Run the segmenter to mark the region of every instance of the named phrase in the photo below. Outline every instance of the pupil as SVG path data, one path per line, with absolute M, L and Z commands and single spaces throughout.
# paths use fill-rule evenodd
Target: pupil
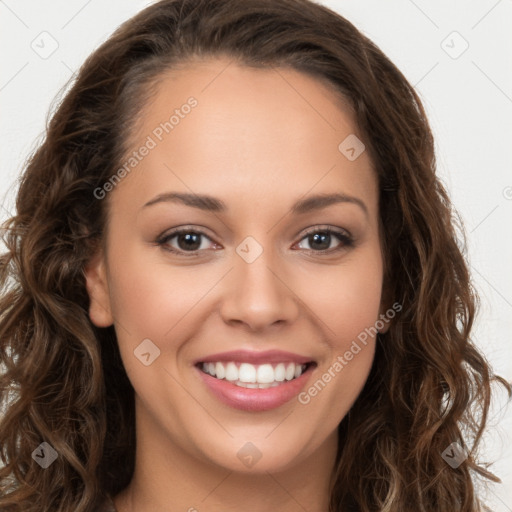
M 328 233 L 316 233 L 312 235 L 310 235 L 309 240 L 311 247 L 316 248 L 322 250 L 328 249 L 330 245 L 330 234 Z M 318 244 L 319 242 L 320 246 L 315 246 L 315 244 Z
M 188 250 L 197 250 L 200 246 L 199 234 L 186 234 L 182 234 L 178 235 L 178 244 L 180 249 Z

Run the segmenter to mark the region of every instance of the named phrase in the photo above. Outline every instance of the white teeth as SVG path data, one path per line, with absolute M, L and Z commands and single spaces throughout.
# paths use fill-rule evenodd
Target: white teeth
M 239 374 L 237 366 L 233 362 L 229 362 L 226 367 L 225 370 L 225 379 L 231 381 L 238 381 L 239 379 Z
M 239 376 L 238 380 L 247 383 L 256 383 L 256 369 L 254 365 L 246 363 L 242 363 L 239 368 Z
M 275 379 L 274 375 L 274 371 L 273 367 L 269 364 L 265 364 L 258 366 L 257 372 L 257 376 L 256 381 L 261 384 L 266 384 L 274 382 Z M 296 367 L 300 370 L 300 366 Z
M 275 381 L 280 382 L 284 381 L 286 372 L 285 366 L 283 363 L 279 363 L 276 367 L 274 371 L 275 379 Z
M 266 384 L 246 383 L 239 381 L 235 382 L 234 383 L 234 384 L 240 387 L 266 389 L 271 387 L 275 387 L 279 385 L 279 383 L 277 382 L 270 383 Z
M 286 380 L 291 380 L 294 378 L 295 372 L 295 366 L 293 363 L 289 363 L 286 368 L 285 376 Z
M 215 375 L 218 379 L 222 379 L 225 378 L 226 374 L 226 372 L 225 368 L 223 364 L 219 362 L 217 362 L 215 366 L 215 372 L 214 377 Z
M 279 363 L 274 366 L 269 363 L 259 365 L 255 365 L 248 363 L 242 363 L 238 365 L 234 362 L 222 363 L 224 362 L 209 362 L 201 364 L 203 371 L 218 379 L 224 379 L 232 382 L 240 387 L 265 389 L 269 387 L 275 387 L 285 380 L 289 381 L 300 376 L 306 370 L 306 365 L 302 365 L 293 363 Z

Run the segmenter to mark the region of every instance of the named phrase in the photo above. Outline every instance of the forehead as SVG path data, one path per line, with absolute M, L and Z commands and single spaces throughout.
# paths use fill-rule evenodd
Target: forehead
M 310 190 L 316 193 L 337 191 L 366 196 L 369 202 L 376 201 L 376 180 L 368 154 L 364 151 L 353 161 L 340 148 L 344 141 L 361 139 L 351 109 L 329 83 L 289 68 L 254 68 L 241 65 L 227 59 L 209 59 L 189 62 L 159 76 L 152 98 L 141 111 L 131 147 L 135 151 L 144 145 L 152 146 L 129 175 L 130 190 L 143 200 L 166 189 L 209 194 L 225 198 L 227 202 L 251 195 L 255 200 L 276 199 L 302 196 Z

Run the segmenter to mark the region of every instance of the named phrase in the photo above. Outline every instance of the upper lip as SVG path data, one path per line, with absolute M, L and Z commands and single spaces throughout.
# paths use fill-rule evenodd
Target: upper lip
M 209 355 L 197 360 L 195 364 L 206 362 L 244 362 L 253 364 L 270 363 L 293 362 L 297 364 L 304 364 L 313 362 L 313 358 L 289 352 L 278 350 L 257 351 L 239 350 L 232 351 L 224 352 Z

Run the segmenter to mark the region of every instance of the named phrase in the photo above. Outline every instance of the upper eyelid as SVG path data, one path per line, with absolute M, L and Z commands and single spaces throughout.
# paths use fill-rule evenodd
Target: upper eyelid
M 181 226 L 164 232 L 157 237 L 156 241 L 163 240 L 173 237 L 182 233 L 191 233 L 191 232 L 195 233 L 200 234 L 209 238 L 212 238 L 202 229 L 204 228 L 192 227 L 185 226 Z
M 348 237 L 352 238 L 351 233 L 347 229 L 341 228 L 335 228 L 331 226 L 325 225 L 320 225 L 311 228 L 307 228 L 302 238 L 301 239 L 308 235 L 312 233 L 327 231 L 335 234 L 344 235 Z

